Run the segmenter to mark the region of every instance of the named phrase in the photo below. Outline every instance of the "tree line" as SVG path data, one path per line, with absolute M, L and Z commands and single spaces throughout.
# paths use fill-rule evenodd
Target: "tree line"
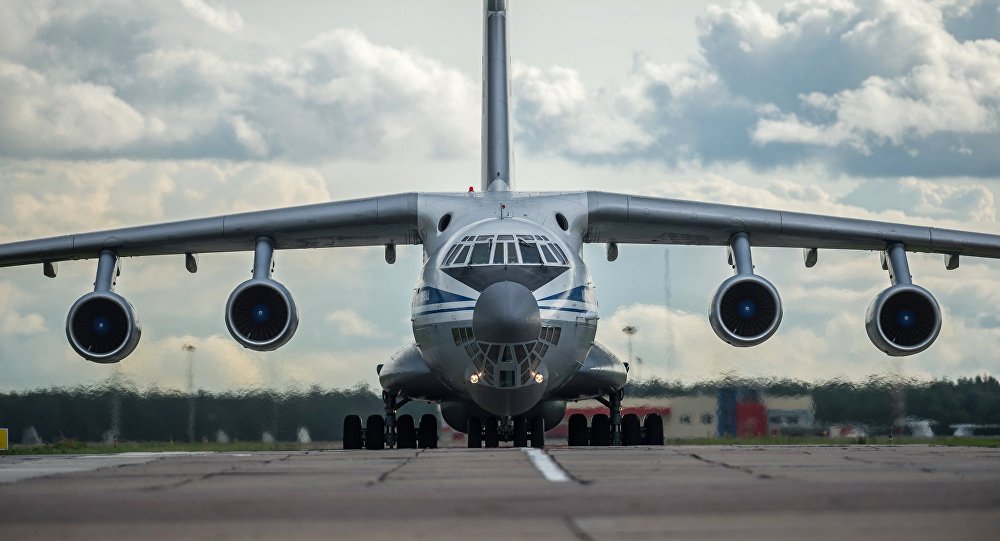
M 364 416 L 383 413 L 381 395 L 364 385 L 348 389 L 322 389 L 316 386 L 305 391 L 279 392 L 268 390 L 214 393 L 199 391 L 193 395 L 177 391 L 152 389 L 142 392 L 127 385 L 104 385 L 93 387 L 58 388 L 0 394 L 0 427 L 8 428 L 15 443 L 31 426 L 43 442 L 71 439 L 82 441 L 126 440 L 131 441 L 216 441 L 221 430 L 229 440 L 261 441 L 265 431 L 278 441 L 296 441 L 300 428 L 306 428 L 312 440 L 327 441 L 342 439 L 343 417 L 352 414 Z M 437 411 L 435 406 L 415 401 L 399 412 L 410 413 L 418 419 L 420 414 Z M 188 423 L 193 410 L 194 423 Z
M 350 414 L 366 415 L 383 413 L 380 393 L 363 384 L 349 389 L 323 389 L 319 387 L 282 393 L 270 390 L 212 393 L 201 391 L 191 395 L 177 391 L 152 389 L 141 392 L 127 383 L 87 387 L 57 388 L 0 394 L 0 427 L 8 428 L 15 443 L 32 426 L 42 441 L 50 442 L 65 438 L 86 441 L 113 439 L 136 441 L 215 441 L 220 430 L 231 440 L 260 441 L 266 431 L 277 441 L 295 441 L 304 426 L 314 441 L 340 440 L 342 436 L 343 418 Z M 721 388 L 753 389 L 767 395 L 812 395 L 817 423 L 822 425 L 851 422 L 888 426 L 901 414 L 934 420 L 935 433 L 951 434 L 950 424 L 1000 424 L 1000 383 L 992 375 L 933 381 L 870 379 L 860 383 L 837 380 L 813 383 L 791 380 L 727 379 L 689 384 L 653 379 L 627 385 L 625 399 L 713 394 Z M 436 406 L 414 401 L 399 412 L 415 416 L 436 412 Z

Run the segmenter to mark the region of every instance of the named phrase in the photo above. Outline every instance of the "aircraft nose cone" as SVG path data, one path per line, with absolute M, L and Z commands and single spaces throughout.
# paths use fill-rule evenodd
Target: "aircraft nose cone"
M 491 343 L 514 343 L 531 341 L 538 339 L 540 328 L 540 314 L 537 302 L 530 290 L 518 283 L 505 281 L 492 284 L 482 292 L 476 303 L 473 315 L 473 331 L 479 341 Z

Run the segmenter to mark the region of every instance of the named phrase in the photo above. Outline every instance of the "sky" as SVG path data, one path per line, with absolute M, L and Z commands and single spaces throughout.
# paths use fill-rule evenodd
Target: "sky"
M 0 11 L 0 242 L 407 191 L 461 191 L 480 182 L 481 3 L 459 0 L 298 2 L 188 0 L 148 2 L 3 0 Z M 996 0 L 835 0 L 704 2 L 512 1 L 510 18 L 516 186 L 523 190 L 606 190 L 999 233 L 1000 147 L 1000 3 Z M 379 247 L 278 252 L 275 277 L 289 287 L 299 306 L 300 324 L 292 342 L 272 353 L 246 351 L 229 337 L 222 317 L 229 292 L 251 274 L 251 254 L 204 254 L 197 274 L 188 274 L 179 256 L 125 259 L 117 290 L 134 304 L 144 325 L 140 346 L 115 367 L 87 363 L 67 346 L 64 328 L 68 307 L 93 286 L 94 261 L 63 262 L 54 281 L 33 267 L 0 269 L 0 390 L 94 384 L 119 374 L 143 388 L 185 388 L 185 345 L 194 345 L 195 385 L 205 389 L 377 386 L 375 366 L 412 341 L 408 306 L 423 258 L 419 247 L 399 247 L 397 264 L 386 265 Z M 924 379 L 1000 373 L 1000 262 L 965 258 L 955 271 L 946 271 L 940 256 L 910 255 L 913 278 L 936 296 L 944 312 L 944 329 L 931 349 L 899 361 L 884 356 L 867 339 L 863 319 L 870 300 L 890 283 L 875 253 L 821 252 L 817 267 L 805 269 L 800 250 L 754 249 L 756 272 L 774 282 L 784 300 L 784 319 L 776 335 L 758 348 L 734 349 L 716 338 L 707 321 L 708 304 L 718 285 L 731 274 L 724 248 L 621 246 L 619 260 L 607 263 L 601 245 L 583 250 L 601 301 L 598 340 L 626 358 L 625 325 L 635 325 L 633 375 L 687 381 L 726 376 L 860 380 L 893 372 Z

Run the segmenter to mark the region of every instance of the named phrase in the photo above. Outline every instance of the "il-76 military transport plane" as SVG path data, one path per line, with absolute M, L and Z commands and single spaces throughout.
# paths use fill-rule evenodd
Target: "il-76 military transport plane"
M 120 361 L 136 348 L 141 331 L 133 305 L 113 291 L 121 257 L 184 254 L 189 271 L 197 271 L 197 253 L 254 251 L 253 277 L 235 288 L 225 307 L 225 322 L 234 339 L 249 349 L 271 351 L 291 340 L 299 321 L 290 291 L 270 277 L 274 250 L 384 245 L 386 262 L 393 263 L 397 244 L 422 244 L 425 262 L 412 299 L 412 325 L 415 342 L 378 367 L 386 415 L 345 418 L 345 448 L 434 447 L 437 437 L 434 417 L 396 416 L 397 410 L 412 399 L 438 402 L 445 422 L 468 435 L 469 447 L 496 446 L 501 439 L 519 446 L 543 446 L 544 431 L 561 421 L 568 401 L 598 399 L 609 408 L 609 414 L 569 419 L 570 445 L 663 444 L 662 418 L 621 416 L 622 391 L 627 379 L 627 366 L 594 340 L 599 318 L 595 291 L 581 254 L 583 243 L 606 243 L 608 260 L 616 259 L 620 243 L 728 246 L 734 275 L 722 283 L 711 302 L 709 322 L 719 338 L 738 348 L 758 345 L 773 336 L 782 318 L 782 300 L 772 283 L 753 272 L 752 246 L 803 248 L 806 267 L 816 264 L 818 249 L 879 250 L 891 284 L 868 307 L 865 326 L 873 345 L 889 355 L 902 356 L 924 351 L 937 339 L 942 314 L 933 295 L 911 281 L 907 252 L 943 253 L 947 269 L 958 268 L 960 256 L 1000 258 L 1000 236 L 898 224 L 603 192 L 527 193 L 513 190 L 506 0 L 484 1 L 482 184 L 479 193 L 407 193 L 0 244 L 0 266 L 42 264 L 44 275 L 55 278 L 58 261 L 97 258 L 95 289 L 71 305 L 65 331 L 71 347 L 87 360 L 106 364 Z

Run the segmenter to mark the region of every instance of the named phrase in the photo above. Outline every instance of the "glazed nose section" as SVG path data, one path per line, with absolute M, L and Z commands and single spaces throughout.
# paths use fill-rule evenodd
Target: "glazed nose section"
M 531 291 L 522 285 L 514 282 L 505 281 L 492 284 L 482 292 L 476 303 L 473 315 L 473 331 L 478 341 L 492 343 L 516 343 L 533 341 L 538 338 L 540 330 L 540 314 L 538 305 Z

